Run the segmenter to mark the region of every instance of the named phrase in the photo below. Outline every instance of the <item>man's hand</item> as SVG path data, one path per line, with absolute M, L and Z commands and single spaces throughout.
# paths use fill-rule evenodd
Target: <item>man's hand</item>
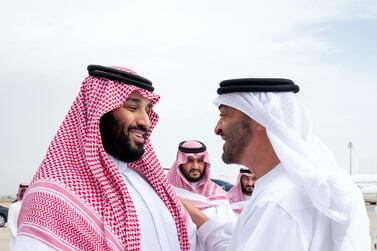
M 184 199 L 178 196 L 177 197 L 178 199 L 186 209 L 190 215 L 193 221 L 197 226 L 197 228 L 200 228 L 205 222 L 209 220 L 209 218 L 203 213 L 198 209 L 192 205 Z

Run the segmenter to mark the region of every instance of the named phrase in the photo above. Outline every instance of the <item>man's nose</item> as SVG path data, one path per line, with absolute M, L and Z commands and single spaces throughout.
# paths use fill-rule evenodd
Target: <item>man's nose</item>
M 148 113 L 143 111 L 144 112 L 140 112 L 136 121 L 137 124 L 143 126 L 148 130 L 150 128 L 151 124 L 150 120 L 149 115 Z
M 214 129 L 214 133 L 217 135 L 221 136 L 222 134 L 222 132 L 221 121 L 219 120 L 216 125 Z
M 194 161 L 192 165 L 192 169 L 199 169 L 199 165 L 197 161 Z

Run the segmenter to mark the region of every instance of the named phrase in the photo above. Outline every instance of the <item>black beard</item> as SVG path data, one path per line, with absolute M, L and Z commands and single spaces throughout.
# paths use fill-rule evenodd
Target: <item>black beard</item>
M 227 133 L 226 138 L 228 145 L 227 149 L 223 151 L 222 158 L 223 162 L 227 164 L 238 164 L 239 161 L 243 153 L 244 149 L 251 139 L 252 135 L 251 129 L 248 123 L 248 118 L 245 114 L 240 122 L 240 123 L 236 125 L 232 128 L 228 129 L 229 133 Z
M 183 169 L 181 165 L 180 167 L 179 167 L 182 174 L 186 179 L 189 182 L 196 182 L 202 179 L 203 173 L 204 175 L 204 169 L 203 171 L 199 177 L 198 178 L 194 178 L 190 177 L 188 173 L 186 173 Z
M 102 142 L 104 148 L 107 153 L 120 160 L 126 162 L 130 162 L 135 161 L 140 159 L 144 153 L 144 143 L 136 143 L 136 148 L 131 146 L 130 141 L 128 136 L 124 134 L 124 128 L 123 123 L 113 117 L 113 115 L 109 112 L 101 117 L 100 122 L 100 130 Z M 146 131 L 146 127 L 138 127 L 138 129 Z M 131 126 L 127 129 L 131 129 Z
M 244 194 L 248 196 L 251 196 L 253 191 L 254 190 L 250 191 L 250 192 L 245 189 L 244 186 L 243 187 L 241 183 L 241 187 L 243 194 Z

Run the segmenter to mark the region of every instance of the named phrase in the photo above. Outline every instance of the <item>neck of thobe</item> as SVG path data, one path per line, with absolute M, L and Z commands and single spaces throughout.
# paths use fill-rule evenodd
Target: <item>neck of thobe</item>
M 180 248 L 175 222 L 166 206 L 149 183 L 135 171 L 128 167 L 127 163 L 118 160 L 110 156 L 113 162 L 118 168 L 123 178 L 131 198 L 134 204 L 137 213 L 141 231 L 140 242 L 141 240 L 141 250 L 179 250 Z

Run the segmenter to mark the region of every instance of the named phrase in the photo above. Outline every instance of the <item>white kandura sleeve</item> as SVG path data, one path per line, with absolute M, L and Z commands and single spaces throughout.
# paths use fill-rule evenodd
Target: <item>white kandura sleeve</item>
M 207 251 L 236 251 L 257 250 L 261 251 L 268 250 L 280 250 L 301 251 L 308 250 L 309 246 L 307 239 L 300 228 L 299 224 L 283 209 L 274 203 L 268 203 L 259 207 L 255 207 L 252 213 L 248 214 L 248 218 L 240 217 L 234 229 L 231 222 L 223 222 L 219 219 L 212 218 L 204 224 L 198 231 L 198 235 L 201 242 Z
M 204 250 L 201 246 L 198 239 L 197 234 L 197 228 L 195 224 L 193 222 L 191 218 L 189 218 L 188 221 L 186 228 L 187 230 L 190 246 L 190 251 L 202 251 Z
M 198 240 L 203 249 L 203 250 L 220 251 L 226 250 L 230 244 L 231 239 L 234 227 L 234 221 L 229 219 L 230 218 L 225 218 L 220 215 L 217 215 L 209 219 L 207 222 L 206 222 L 197 230 Z
M 11 235 L 12 238 L 16 238 L 17 234 L 17 222 L 18 214 L 14 211 L 16 210 L 15 208 L 16 206 L 12 204 L 9 208 L 8 215 L 8 219 L 7 226 Z

